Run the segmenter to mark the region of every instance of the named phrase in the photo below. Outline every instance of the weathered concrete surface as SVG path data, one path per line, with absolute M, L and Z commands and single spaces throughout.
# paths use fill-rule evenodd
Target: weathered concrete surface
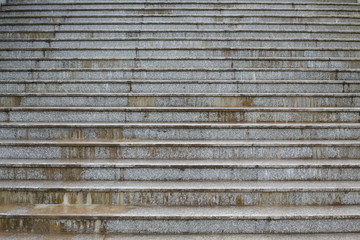
M 193 208 L 177 207 L 165 208 L 157 207 L 153 208 L 139 207 L 115 207 L 96 205 L 89 206 L 39 205 L 24 206 L 20 205 L 1 205 L 1 230 L 7 229 L 48 233 L 69 232 L 77 232 L 81 229 L 83 233 L 116 232 L 133 233 L 141 231 L 143 233 L 234 233 L 293 233 L 304 232 L 308 233 L 319 232 L 337 232 L 341 229 L 345 232 L 354 232 L 359 231 L 359 210 L 358 206 L 330 207 L 291 207 L 283 208 L 271 207 L 213 208 Z M 18 213 L 18 217 L 9 221 L 6 217 Z M 213 226 L 210 231 L 209 224 Z M 282 214 L 286 209 L 286 215 Z M 57 219 L 52 218 L 56 215 Z M 20 220 L 23 224 L 19 225 Z
M 360 236 L 358 233 L 347 233 L 315 234 L 221 234 L 217 235 L 213 234 L 205 234 L 167 235 L 153 235 L 119 234 L 71 234 L 67 233 L 57 234 L 45 234 L 23 233 L 0 233 L 0 236 L 5 240 L 50 240 L 54 239 L 69 240 L 117 240 L 136 240 L 140 239 L 153 240 L 163 240 L 167 239 L 182 240 L 186 239 L 193 240 L 220 240 L 225 238 L 229 240 L 236 240 L 240 239 L 249 240 L 286 240 L 290 238 L 294 240 L 306 240 L 310 238 L 316 240 L 335 240 L 339 239 L 350 240 L 357 240 Z
M 55 1 L 51 0 L 9 0 L 0 11 L 0 229 L 0 239 L 203 239 L 358 239 L 360 230 L 360 113 L 360 7 L 355 0 L 295 0 L 265 1 L 201 0 L 196 1 L 150 0 L 146 1 L 82 0 Z

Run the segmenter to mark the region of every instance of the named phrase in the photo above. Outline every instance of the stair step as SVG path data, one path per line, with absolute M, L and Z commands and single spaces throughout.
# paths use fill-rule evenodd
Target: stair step
M 0 39 L 0 48 L 62 48 L 66 49 L 89 48 L 95 49 L 98 48 L 114 48 L 118 47 L 135 48 L 137 47 L 142 48 L 173 48 L 192 47 L 190 48 L 209 47 L 226 48 L 234 46 L 240 46 L 244 48 L 260 48 L 264 47 L 269 48 L 278 47 L 283 48 L 287 47 L 292 48 L 298 47 L 303 48 L 332 48 L 360 48 L 360 40 L 355 38 L 351 39 L 337 38 L 332 39 L 330 38 L 308 39 L 304 38 L 295 39 L 285 38 L 240 38 L 236 39 L 222 38 L 214 38 L 212 39 L 206 38 L 138 38 L 126 37 L 128 38 L 113 38 L 79 39 L 35 39 L 31 40 L 21 39 Z
M 234 80 L 197 80 L 165 80 L 161 81 L 157 80 L 115 80 L 111 81 L 105 80 L 0 80 L 0 93 L 35 93 L 39 92 L 44 93 L 133 93 L 154 93 L 158 92 L 165 93 L 254 93 L 258 92 L 265 93 L 358 93 L 360 90 L 360 81 L 322 80 L 300 80 L 296 81 L 292 80 L 277 80 L 273 81 L 269 80 L 252 80 L 248 81 Z
M 166 31 L 175 29 L 182 30 L 248 30 L 262 30 L 260 29 L 274 30 L 321 31 L 328 30 L 326 31 L 353 30 L 351 31 L 359 30 L 360 24 L 356 23 L 318 23 L 310 22 L 298 23 L 284 22 L 280 24 L 277 22 L 258 22 L 236 23 L 233 24 L 204 22 L 182 22 L 178 21 L 162 22 L 131 22 L 127 21 L 123 22 L 99 22 L 95 21 L 78 23 L 74 22 L 55 23 L 16 23 L 15 21 L 12 23 L 0 23 L 0 31 L 19 31 L 23 30 L 30 31 L 79 31 L 92 30 L 90 31 L 99 30 L 130 30 L 134 31 L 145 30 L 164 30 Z
M 46 3 L 19 3 L 15 4 L 7 3 L 1 6 L 3 10 L 23 10 L 42 9 L 46 10 L 69 9 L 73 10 L 86 9 L 142 9 L 140 10 L 149 9 L 193 9 L 195 8 L 200 9 L 216 9 L 214 10 L 223 9 L 246 9 L 250 8 L 265 9 L 273 8 L 286 9 L 313 9 L 317 8 L 324 9 L 329 8 L 352 9 L 356 9 L 360 7 L 357 3 L 335 2 L 317 2 L 315 1 L 311 3 L 307 2 L 296 2 L 292 1 L 284 2 L 249 1 L 245 2 L 221 2 L 215 1 L 199 2 L 191 2 L 187 1 L 181 2 L 167 1 L 151 2 L 147 1 L 146 3 L 142 2 L 106 2 L 70 3 L 66 2 Z
M 117 4 L 119 1 L 109 0 L 98 0 L 94 1 L 84 0 L 61 0 L 63 1 L 55 0 L 26 0 L 26 4 L 89 4 L 96 3 Z M 205 0 L 185 0 L 178 3 L 213 3 L 232 4 L 247 3 L 251 1 L 247 0 L 239 0 L 235 1 L 231 0 L 220 0 L 216 1 L 212 0 L 213 1 Z M 171 4 L 175 1 L 167 0 L 135 0 L 133 1 L 122 1 L 123 4 L 127 3 L 136 4 L 161 4 L 159 3 L 167 4 Z M 275 3 L 290 3 L 288 2 L 295 3 L 339 3 L 339 0 L 282 0 Z M 10 4 L 24 4 L 24 0 L 8 0 L 7 3 Z M 250 2 L 270 3 L 269 2 L 273 3 L 273 0 L 257 0 L 255 1 Z M 356 3 L 356 0 L 341 0 L 341 3 Z
M 40 204 L 91 204 L 137 206 L 258 206 L 296 206 L 355 205 L 360 203 L 360 185 L 358 181 L 323 181 L 319 182 L 309 181 L 249 181 L 243 182 L 215 181 L 197 182 L 193 181 L 177 182 L 167 181 L 168 182 L 157 181 L 78 181 L 74 182 L 64 181 L 34 181 L 28 180 L 24 181 L 2 180 L 0 186 L 1 204 L 19 204 L 23 203 Z M 103 172 L 97 174 L 107 174 Z
M 57 159 L 61 158 L 88 159 L 171 159 L 237 159 L 241 158 L 246 159 L 302 159 L 306 158 L 311 159 L 356 159 L 360 158 L 360 141 L 356 140 L 312 140 L 302 141 L 298 140 L 286 141 L 257 141 L 253 140 L 241 141 L 218 141 L 197 141 L 191 140 L 176 141 L 172 140 L 160 141 L 147 140 L 105 141 L 71 141 L 67 140 L 51 141 L 19 140 L 0 140 L 0 158 L 4 158 L 17 159 L 21 158 L 38 159 Z
M 126 181 L 295 181 L 303 180 L 314 181 L 358 181 L 360 174 L 360 164 L 358 160 L 270 160 L 167 160 L 125 160 L 110 159 L 108 160 L 90 160 L 54 159 L 0 159 L 1 180 L 45 180 L 68 181 L 99 181 L 103 180 Z
M 305 159 L 299 159 L 283 160 L 279 159 L 271 160 L 267 159 L 263 160 L 252 159 L 248 160 L 239 159 L 237 160 L 215 159 L 209 159 L 203 160 L 199 159 L 191 160 L 177 160 L 172 159 L 168 160 L 137 159 L 110 159 L 104 160 L 100 159 L 88 160 L 64 159 L 11 159 L 0 159 L 0 165 L 3 167 L 55 167 L 67 168 L 72 167 L 93 168 L 124 168 L 128 169 L 139 168 L 145 168 L 149 170 L 153 168 L 205 169 L 207 168 L 232 169 L 249 169 L 251 168 L 272 170 L 270 169 L 305 168 L 359 168 L 360 164 L 358 160 L 353 160 L 327 159 L 323 160 Z M 144 176 L 140 175 L 136 176 L 140 178 Z M 348 177 L 357 177 L 355 175 Z M 76 178 L 80 176 L 72 176 Z M 267 177 L 274 177 L 270 175 Z M 196 175 L 191 176 L 196 177 Z
M 220 57 L 204 58 L 196 57 L 144 58 L 104 58 L 102 54 L 95 58 L 18 58 L 0 58 L 0 68 L 12 68 L 15 66 L 18 68 L 72 68 L 84 69 L 113 68 L 119 69 L 136 68 L 141 68 L 160 69 L 164 67 L 171 68 L 185 69 L 190 68 L 340 68 L 355 69 L 360 67 L 360 58 L 323 58 L 293 57 L 288 58 L 280 57 L 276 58 L 252 57 Z
M 336 16 L 323 14 L 321 15 L 276 15 L 275 14 L 269 15 L 253 15 L 249 14 L 233 15 L 224 15 L 220 16 L 216 15 L 184 15 L 140 15 L 136 14 L 128 15 L 83 15 L 79 16 L 73 15 L 64 15 L 54 14 L 50 16 L 37 14 L 36 16 L 0 16 L 1 23 L 58 23 L 74 23 L 93 22 L 95 21 L 99 23 L 104 22 L 119 22 L 123 21 L 130 22 L 159 22 L 159 23 L 175 21 L 186 22 L 192 22 L 201 24 L 205 22 L 212 23 L 232 24 L 241 23 L 252 23 L 256 22 L 261 23 L 271 22 L 286 23 L 304 23 L 308 22 L 319 23 L 347 23 L 351 24 L 360 22 L 360 17 L 355 16 L 341 15 Z
M 275 38 L 282 38 L 286 39 L 301 38 L 309 39 L 318 38 L 320 39 L 325 38 L 335 38 L 339 39 L 358 38 L 360 37 L 360 32 L 353 30 L 342 30 L 324 31 L 316 30 L 318 31 L 310 30 L 267 30 L 263 29 L 255 30 L 178 30 L 174 31 L 166 30 L 126 30 L 122 31 L 118 30 L 106 30 L 99 29 L 95 30 L 79 30 L 39 31 L 1 31 L 0 37 L 4 39 L 8 38 L 13 39 L 35 39 L 54 38 L 59 40 L 62 39 L 86 39 L 88 40 L 100 38 L 125 38 L 129 36 L 133 37 L 146 38 L 200 38 L 204 39 L 213 38 L 252 38 L 266 38 L 270 39 Z
M 360 68 L 356 69 L 314 68 L 210 68 L 154 68 L 124 68 L 120 69 L 110 68 L 86 69 L 62 68 L 14 68 L 6 69 L 0 69 L 1 76 L 1 80 L 17 80 L 21 79 L 54 80 L 60 79 L 67 80 L 95 80 L 99 79 L 110 80 L 126 80 L 130 79 L 157 80 L 200 80 L 204 79 L 211 80 L 298 80 L 304 79 L 311 80 L 323 79 L 321 80 L 360 80 Z
M 346 124 L 342 123 L 330 124 L 236 124 L 195 123 L 197 124 L 181 123 L 119 123 L 79 123 L 0 123 L 0 139 L 48 140 L 68 139 L 69 140 L 113 140 L 136 139 L 177 140 L 212 140 L 306 140 L 319 140 L 323 139 L 332 140 L 355 140 L 360 139 L 360 124 Z
M 0 96 L 0 106 L 5 107 L 36 106 L 56 106 L 60 107 L 64 106 L 85 107 L 98 107 L 102 106 L 107 107 L 360 107 L 360 93 L 261 93 L 248 93 L 244 94 L 232 93 L 214 93 L 210 94 L 204 93 L 177 93 L 179 94 L 170 93 L 166 94 L 162 93 L 2 93 Z
M 359 233 L 332 233 L 328 234 L 324 233 L 320 234 L 185 234 L 176 234 L 172 235 L 164 234 L 159 235 L 133 234 L 87 234 L 65 233 L 52 234 L 46 233 L 39 234 L 33 233 L 16 233 L 0 232 L 0 238 L 6 240 L 39 239 L 37 240 L 54 239 L 79 240 L 79 239 L 98 240 L 113 240 L 117 239 L 128 240 L 166 240 L 170 239 L 177 240 L 181 239 L 198 240 L 223 240 L 221 239 L 234 240 L 242 239 L 245 240 L 286 240 L 290 239 L 297 240 L 305 240 L 309 239 L 320 240 L 335 240 L 339 239 L 346 240 L 355 240 L 359 239 L 360 235 Z
M 15 107 L 9 108 L 0 107 L 0 121 L 5 122 L 227 122 L 257 123 L 266 122 L 299 122 L 303 123 L 308 122 L 325 123 L 339 122 L 358 123 L 360 120 L 360 108 L 295 108 L 182 108 L 178 107 L 166 108 L 145 108 L 129 107 L 125 108 L 83 107 L 79 108 L 71 107 L 64 108 L 56 107 Z
M 186 181 L 182 182 L 176 181 L 169 181 L 165 182 L 157 181 L 121 181 L 121 185 L 118 181 L 18 181 L 1 181 L 0 186 L 0 190 L 21 191 L 65 191 L 77 193 L 81 191 L 91 191 L 100 192 L 113 191 L 113 192 L 124 191 L 134 192 L 141 191 L 154 192 L 163 191 L 194 191 L 233 192 L 264 192 L 268 193 L 273 192 L 307 192 L 305 191 L 313 192 L 326 191 L 324 192 L 342 191 L 347 192 L 349 191 L 360 192 L 360 183 L 357 181 L 248 181 L 244 182 L 224 181 L 210 181 L 204 182 Z M 354 201 L 360 201 L 359 199 Z
M 180 9 L 166 8 L 143 8 L 133 9 L 111 8 L 83 9 L 68 9 L 64 8 L 58 9 L 51 9 L 51 10 L 40 8 L 28 10 L 23 10 L 19 9 L 13 10 L 8 10 L 4 9 L 0 10 L 2 16 L 35 16 L 39 15 L 43 16 L 66 15 L 71 16 L 102 15 L 120 15 L 124 16 L 129 15 L 146 15 L 153 16 L 160 15 L 167 16 L 196 15 L 200 16 L 205 15 L 215 15 L 219 17 L 230 15 L 252 14 L 253 16 L 270 15 L 281 15 L 286 16 L 301 15 L 305 14 L 311 16 L 323 15 L 342 16 L 359 16 L 360 11 L 357 7 L 350 9 L 333 7 L 335 8 L 324 9 L 318 8 L 291 9 L 275 8 L 255 8 L 239 9 L 217 8 L 218 9 L 210 8 L 207 9 L 203 8 L 184 8 Z
M 299 207 L 174 207 L 141 207 L 85 205 L 81 206 L 67 205 L 1 205 L 1 230 L 37 232 L 46 233 L 70 232 L 77 233 L 145 233 L 178 233 L 266 233 L 326 233 L 359 232 L 359 218 L 360 214 L 358 206 L 335 206 L 313 207 L 309 206 Z M 17 224 L 21 220 L 23 224 Z
M 193 48 L 186 47 L 176 48 L 146 48 L 142 47 L 126 48 L 106 48 L 102 47 L 97 49 L 95 48 L 58 48 L 52 47 L 50 48 L 0 48 L 0 56 L 4 58 L 6 57 L 41 58 L 80 58 L 97 58 L 101 56 L 109 58 L 117 58 L 121 57 L 126 58 L 170 58 L 176 56 L 179 58 L 189 57 L 208 58 L 214 57 L 221 58 L 236 58 L 234 57 L 253 58 L 259 57 L 268 58 L 277 58 L 281 57 L 286 58 L 294 57 L 305 58 L 354 58 L 358 59 L 360 56 L 360 48 L 315 48 L 311 47 L 301 48 L 266 48 L 262 47 L 250 48 L 238 48 L 234 47 L 224 48 L 211 47 Z

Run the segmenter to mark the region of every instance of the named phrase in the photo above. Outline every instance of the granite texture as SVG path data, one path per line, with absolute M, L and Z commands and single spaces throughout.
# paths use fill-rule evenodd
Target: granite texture
M 360 7 L 355 0 L 254 0 L 198 0 L 194 1 L 154 0 L 117 1 L 112 0 L 8 0 L 0 14 L 0 239 L 260 239 L 358 239 L 360 230 L 360 67 Z

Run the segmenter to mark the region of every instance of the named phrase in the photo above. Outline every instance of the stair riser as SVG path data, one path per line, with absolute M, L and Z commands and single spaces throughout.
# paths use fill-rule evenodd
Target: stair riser
M 335 122 L 347 122 L 358 123 L 360 120 L 360 115 L 358 111 L 348 112 L 296 112 L 276 111 L 270 112 L 261 110 L 251 112 L 245 111 L 201 111 L 197 112 L 185 111 L 173 111 L 169 110 L 162 112 L 147 111 L 141 112 L 103 111 L 44 111 L 4 111 L 0 112 L 0 121 L 7 122 L 95 122 L 181 122 L 267 122 L 326 122 L 330 123 Z
M 234 46 L 245 48 L 294 48 L 343 48 L 360 48 L 360 41 L 346 41 L 326 40 L 322 41 L 312 40 L 261 40 L 257 39 L 243 40 L 230 40 L 226 38 L 219 40 L 209 40 L 204 38 L 203 40 L 185 39 L 181 39 L 165 40 L 157 39 L 141 40 L 134 38 L 134 40 L 110 40 L 112 41 L 98 40 L 91 41 L 83 40 L 66 40 L 62 41 L 50 40 L 33 40 L 35 41 L 23 40 L 16 41 L 8 40 L 2 40 L 0 43 L 0 48 L 62 48 L 66 49 L 87 48 L 116 48 L 120 47 L 135 48 L 188 48 L 215 47 L 230 48 Z
M 176 144 L 173 146 L 161 146 L 157 145 L 151 146 L 80 146 L 70 146 L 18 145 L 19 146 L 6 145 L 0 146 L 0 158 L 17 159 L 23 158 L 34 159 L 129 159 L 222 159 L 315 159 L 356 159 L 360 158 L 360 146 L 354 146 L 287 146 L 216 146 L 177 146 Z
M 222 219 L 205 220 L 183 219 L 173 220 L 164 218 L 163 220 L 159 219 L 136 219 L 136 217 L 126 220 L 116 219 L 96 218 L 86 219 L 68 218 L 64 217 L 55 219 L 39 217 L 33 217 L 29 218 L 23 217 L 17 217 L 15 218 L 8 217 L 0 219 L 1 231 L 23 232 L 54 233 L 64 232 L 81 233 L 126 233 L 159 234 L 174 233 L 178 234 L 183 233 L 207 233 L 272 233 L 321 233 L 360 232 L 360 220 L 356 218 L 345 219 L 341 218 L 328 219 L 324 218 L 314 219 L 306 219 L 302 218 L 294 219 L 266 219 L 232 220 L 225 217 Z
M 45 38 L 68 39 L 82 39 L 105 38 L 124 38 L 128 37 L 149 38 L 221 38 L 275 38 L 273 39 L 282 38 L 302 38 L 306 39 L 323 38 L 360 38 L 360 33 L 356 32 L 343 33 L 339 32 L 322 33 L 317 32 L 313 33 L 301 32 L 297 33 L 291 32 L 252 32 L 248 31 L 240 32 L 197 32 L 195 30 L 192 32 L 168 32 L 164 31 L 154 32 L 140 32 L 136 31 L 132 32 L 60 32 L 32 32 L 28 33 L 24 32 L 12 33 L 1 33 L 0 36 L 3 39 L 9 38 L 10 39 L 41 39 Z
M 172 3 L 175 1 L 169 0 L 136 0 L 132 1 L 125 1 L 128 3 L 138 3 L 140 4 L 165 2 Z M 63 1 L 45 0 L 27 0 L 26 3 L 34 3 L 32 4 L 41 3 L 47 3 L 51 4 L 56 3 L 64 3 Z M 213 1 L 211 2 L 227 4 L 232 4 L 236 5 L 236 4 L 245 2 L 249 2 L 249 0 L 240 0 L 234 1 L 224 0 L 221 0 L 217 1 Z M 91 3 L 91 1 L 87 0 L 67 0 L 66 3 Z M 339 3 L 339 0 L 318 0 L 315 2 L 326 3 Z M 19 4 L 23 4 L 25 0 L 8 0 L 7 3 L 14 4 L 18 3 Z M 314 0 L 292 0 L 291 2 L 297 2 L 304 3 L 309 2 L 313 4 Z M 113 3 L 117 3 L 117 1 L 111 0 L 98 0 L 95 2 Z M 341 0 L 341 3 L 357 3 L 357 1 L 355 0 Z M 273 3 L 273 1 L 271 0 L 262 0 L 258 2 L 266 2 Z M 199 0 L 195 2 L 200 2 L 209 3 L 209 1 L 207 0 Z M 282 1 L 277 1 L 280 2 L 288 2 L 290 1 L 284 0 Z M 195 1 L 185 1 L 191 3 Z
M 140 68 L 161 69 L 165 66 L 168 68 L 190 69 L 188 68 L 281 68 L 352 68 L 357 69 L 360 65 L 360 60 L 327 60 L 323 61 L 319 60 L 285 60 L 278 60 L 274 59 L 268 60 L 259 59 L 249 60 L 240 60 L 234 59 L 232 60 L 224 58 L 219 60 L 213 59 L 198 59 L 194 60 L 184 59 L 144 59 L 104 60 L 97 60 L 93 59 L 81 60 L 44 60 L 40 59 L 36 60 L 8 60 L 0 59 L 0 68 L 12 68 L 15 66 L 18 68 L 78 68 L 82 69 L 111 68 L 115 68 L 119 69 L 126 68 Z
M 217 24 L 185 22 L 183 24 L 179 23 L 167 23 L 146 24 L 142 23 L 134 24 L 125 23 L 107 24 L 99 24 L 99 22 L 93 20 L 92 24 L 65 25 L 61 24 L 47 25 L 0 25 L 0 31 L 24 31 L 25 28 L 28 31 L 59 31 L 70 30 L 74 31 L 78 30 L 82 31 L 87 30 L 138 30 L 164 30 L 164 31 L 177 29 L 180 30 L 252 30 L 292 30 L 315 31 L 328 30 L 326 31 L 350 30 L 359 31 L 360 25 L 324 25 L 318 24 L 314 25 L 310 24 L 281 24 L 283 25 L 275 24 L 263 24 L 259 23 L 239 24 Z M 2 36 L 7 37 L 3 33 Z
M 352 5 L 342 4 L 339 1 L 337 5 L 331 4 L 327 5 L 323 4 L 295 4 L 288 3 L 286 4 L 279 4 L 275 2 L 266 4 L 257 3 L 255 2 L 250 4 L 248 3 L 243 3 L 239 4 L 234 2 L 230 4 L 222 3 L 205 3 L 199 4 L 198 2 L 190 3 L 184 3 L 174 2 L 162 4 L 156 3 L 151 4 L 147 3 L 124 3 L 118 2 L 111 4 L 112 3 L 104 4 L 90 4 L 92 3 L 74 5 L 70 4 L 66 4 L 57 5 L 53 4 L 45 5 L 3 5 L 2 8 L 4 10 L 31 10 L 35 9 L 50 10 L 61 10 L 68 9 L 70 10 L 87 9 L 95 10 L 100 9 L 122 9 L 120 10 L 131 9 L 147 10 L 156 9 L 172 9 L 176 10 L 183 9 L 197 9 L 201 10 L 208 9 L 220 10 L 221 9 L 225 10 L 246 9 L 270 9 L 268 8 L 277 9 L 301 10 L 304 9 L 333 9 L 335 8 L 352 10 L 359 9 L 359 5 Z
M 109 167 L 103 168 L 69 167 L 12 167 L 0 166 L 0 179 L 5 180 L 42 180 L 65 181 L 99 181 L 103 180 L 122 181 L 291 181 L 295 180 L 320 181 L 356 181 L 360 180 L 360 168 L 329 168 L 325 167 L 317 168 L 304 168 L 300 167 L 296 168 L 242 168 L 166 168 L 135 168 L 115 168 Z M 17 202 L 20 201 L 22 193 L 17 192 L 15 193 L 2 193 L 7 202 L 1 204 Z M 26 198 L 28 204 L 35 199 L 42 199 L 39 201 L 45 201 L 39 195 Z M 73 198 L 72 196 L 70 203 L 81 203 L 76 200 L 80 197 Z M 109 202 L 96 202 L 96 204 L 109 204 Z M 47 199 L 59 199 L 47 197 L 45 202 L 51 202 Z M 86 195 L 83 199 L 87 202 L 86 193 L 77 193 Z M 26 191 L 23 196 L 30 195 Z M 98 198 L 98 201 L 102 199 L 109 199 L 107 198 Z M 276 205 L 276 200 L 271 202 Z M 254 202 L 258 199 L 251 199 Z M 63 203 L 61 201 L 55 203 Z
M 68 39 L 83 39 L 106 38 L 106 37 L 113 38 L 124 38 L 128 37 L 149 38 L 224 38 L 275 38 L 273 39 L 282 38 L 301 38 L 305 39 L 324 38 L 360 38 L 360 34 L 356 32 L 352 33 L 341 33 L 337 32 L 329 33 L 313 33 L 275 32 L 179 32 L 167 32 L 162 32 L 82 32 L 73 32 L 68 33 L 64 32 L 35 32 L 25 33 L 27 32 L 19 33 L 6 33 L 0 34 L 1 39 L 7 38 L 12 39 L 41 39 L 45 38 Z
M 214 240 L 218 240 L 224 237 L 229 240 L 236 240 L 240 239 L 247 240 L 286 240 L 289 236 L 286 234 L 220 234 L 170 234 L 156 236 L 152 236 L 141 234 L 111 234 L 107 235 L 103 234 L 87 234 L 86 238 L 100 240 L 106 239 L 107 240 L 116 240 L 114 239 L 131 240 L 137 239 L 160 240 L 168 239 L 170 238 L 174 240 L 182 239 L 195 240 L 203 239 Z M 37 233 L 10 233 L 2 232 L 1 235 L 5 238 L 10 238 L 10 235 L 12 238 L 25 239 L 41 239 L 44 237 L 59 239 L 66 237 L 70 239 L 75 239 L 79 237 L 76 233 L 45 234 L 45 235 Z M 301 240 L 309 238 L 319 240 L 335 240 L 333 239 L 351 240 L 356 239 L 359 235 L 356 233 L 324 233 L 322 234 L 292 234 L 291 237 L 295 237 Z
M 84 49 L 85 50 L 67 49 L 53 50 L 49 49 L 39 50 L 18 50 L 14 49 L 8 50 L 0 50 L 0 57 L 29 57 L 40 58 L 44 57 L 49 58 L 97 58 L 101 57 L 112 58 L 148 58 L 146 57 L 159 58 L 188 57 L 208 58 L 211 57 L 322 57 L 320 58 L 330 57 L 360 58 L 360 51 L 359 49 L 318 51 L 309 49 L 299 50 L 266 50 L 256 49 L 252 50 L 228 49 L 206 49 L 202 50 L 196 49 L 190 49 L 186 50 L 178 49 L 170 50 L 160 49 L 148 50 L 136 49 L 115 50 L 117 49 L 99 50 L 94 49 L 90 50 Z
M 240 129 L 234 128 L 223 129 L 201 128 L 162 128 L 140 127 L 126 128 L 116 127 L 98 128 L 95 126 L 91 128 L 71 128 L 57 127 L 53 128 L 49 127 L 45 128 L 23 128 L 19 127 L 15 128 L 0 127 L 0 139 L 19 139 L 34 140 L 38 139 L 47 140 L 54 139 L 89 140 L 112 140 L 135 139 L 179 140 L 204 140 L 208 139 L 219 140 L 275 140 L 330 140 L 349 139 L 356 140 L 360 138 L 360 128 L 339 128 L 321 129 L 317 128 L 311 129 L 292 128 L 284 129 L 277 129 L 267 128 L 263 129 L 249 128 L 244 128 Z
M 203 97 L 187 96 L 139 96 L 123 97 L 119 96 L 111 97 L 92 97 L 91 95 L 84 97 L 74 96 L 52 97 L 23 97 L 19 96 L 9 97 L 4 97 L 0 96 L 0 107 L 38 106 L 52 106 L 65 107 L 69 106 L 90 107 L 177 107 L 360 107 L 360 97 L 351 96 L 349 97 L 340 97 L 306 96 L 300 97 L 294 96 L 288 97 L 284 96 L 272 97 L 229 97 L 207 96 Z
M 220 192 L 208 190 L 193 191 L 181 190 L 161 190 L 148 192 L 143 190 L 131 191 L 102 192 L 82 190 L 82 192 L 72 192 L 56 191 L 52 192 L 44 191 L 18 191 L 14 192 L 12 191 L 0 190 L 1 204 L 17 204 L 21 203 L 42 204 L 108 204 L 115 205 L 146 206 L 221 206 L 301 206 L 350 205 L 360 203 L 360 192 L 346 191 L 333 192 L 321 191 L 311 192 L 306 191 L 302 192 L 291 191 L 283 192 L 258 192 L 254 190 L 251 192 Z
M 234 15 L 230 16 L 219 16 L 215 15 L 209 16 L 198 16 L 194 15 L 184 16 L 159 16 L 145 15 L 137 16 L 139 15 L 116 16 L 117 15 L 107 16 L 102 15 L 96 16 L 73 16 L 63 15 L 43 16 L 41 13 L 36 16 L 8 16 L 5 18 L 1 18 L 1 23 L 71 23 L 96 22 L 122 22 L 126 21 L 133 22 L 171 22 L 175 21 L 180 22 L 192 22 L 200 24 L 204 22 L 211 23 L 223 23 L 227 24 L 246 23 L 250 22 L 253 23 L 264 22 L 295 23 L 306 23 L 310 22 L 317 23 L 360 23 L 360 18 L 354 17 L 328 16 L 324 14 L 317 16 L 299 16 L 295 15 L 289 16 L 284 15 L 272 16 L 253 16 L 250 14 L 246 14 L 243 16 L 239 16 Z
M 100 79 L 107 80 L 194 80 L 201 80 L 205 79 L 210 80 L 305 80 L 360 80 L 360 71 L 338 71 L 335 69 L 330 69 L 327 71 L 319 71 L 315 69 L 311 69 L 306 71 L 297 70 L 293 71 L 289 70 L 284 70 L 280 71 L 276 69 L 272 70 L 273 71 L 260 69 L 253 71 L 249 69 L 239 70 L 217 70 L 211 69 L 197 70 L 199 69 L 189 70 L 184 69 L 182 70 L 175 69 L 168 71 L 158 69 L 154 71 L 150 70 L 137 70 L 139 69 L 119 70 L 114 69 L 110 70 L 76 70 L 66 69 L 48 70 L 44 69 L 38 70 L 14 70 L 0 69 L 0 80 L 22 80 L 24 79 L 33 80 L 96 80 Z
M 207 82 L 203 83 L 189 83 L 175 82 L 173 83 L 100 83 L 88 83 L 90 82 L 79 83 L 0 83 L 0 93 L 55 93 L 142 93 L 222 93 L 254 93 L 258 92 L 265 93 L 305 93 L 303 92 L 310 93 L 360 93 L 360 83 L 343 83 L 335 84 L 331 83 L 305 84 L 294 82 L 281 83 L 277 82 L 265 83 L 224 83 L 211 83 Z
M 15 60 L 0 59 L 0 68 L 11 68 L 15 66 L 19 68 L 86 68 L 153 68 L 160 69 L 166 66 L 169 68 L 186 68 L 184 69 L 193 68 L 356 68 L 360 66 L 360 60 L 327 60 L 323 61 L 319 60 L 275 60 L 277 59 L 266 60 L 260 59 L 248 60 L 234 59 L 232 60 L 224 58 L 226 59 L 198 59 L 194 60 L 190 59 L 146 59 L 102 60 L 97 60 L 93 59 L 79 60 L 74 59 L 64 60 L 44 60 L 40 59 L 36 60 Z
M 286 9 L 282 10 L 276 9 L 261 9 L 257 10 L 253 9 L 237 9 L 231 10 L 227 9 L 221 10 L 216 10 L 208 9 L 210 10 L 196 9 L 164 9 L 124 10 L 109 9 L 87 10 L 83 11 L 79 10 L 70 11 L 66 10 L 50 10 L 46 11 L 41 10 L 35 11 L 36 10 L 22 11 L 18 10 L 1 12 L 2 16 L 49 16 L 49 17 L 58 15 L 75 16 L 102 15 L 124 15 L 122 16 L 131 15 L 146 15 L 150 16 L 163 15 L 169 16 L 170 15 L 197 15 L 201 16 L 206 15 L 216 15 L 219 17 L 230 15 L 250 15 L 254 16 L 269 15 L 292 16 L 300 16 L 304 15 L 313 16 L 323 15 L 342 16 L 351 16 L 355 17 L 360 15 L 358 9 L 352 10 L 335 10 L 326 9 L 320 10 L 316 9 L 298 10 Z

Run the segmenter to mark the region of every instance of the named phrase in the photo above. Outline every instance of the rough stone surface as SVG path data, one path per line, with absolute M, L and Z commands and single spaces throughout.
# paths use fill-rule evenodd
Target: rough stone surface
M 5 239 L 225 239 L 322 239 L 360 239 L 360 222 L 360 6 L 356 0 L 237 0 L 144 0 L 126 1 L 104 0 L 9 0 L 0 3 L 0 238 Z

